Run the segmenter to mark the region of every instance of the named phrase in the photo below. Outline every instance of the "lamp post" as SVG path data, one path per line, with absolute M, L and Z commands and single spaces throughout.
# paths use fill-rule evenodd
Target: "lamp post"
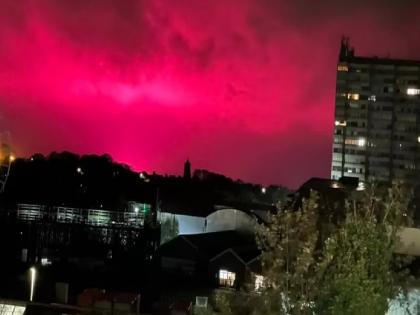
M 35 286 L 36 278 L 36 271 L 35 267 L 31 267 L 30 270 L 30 302 L 34 301 L 33 300 Z

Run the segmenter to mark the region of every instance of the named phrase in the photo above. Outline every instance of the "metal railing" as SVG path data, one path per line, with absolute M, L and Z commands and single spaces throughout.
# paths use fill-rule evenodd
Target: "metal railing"
M 144 225 L 146 215 L 145 212 L 139 211 L 112 211 L 100 209 L 88 209 L 65 207 L 47 207 L 43 205 L 29 204 L 17 204 L 17 219 L 25 221 L 43 221 L 41 220 L 63 223 L 76 223 L 97 226 L 109 226 L 113 225 L 118 226 L 139 227 L 143 227 Z

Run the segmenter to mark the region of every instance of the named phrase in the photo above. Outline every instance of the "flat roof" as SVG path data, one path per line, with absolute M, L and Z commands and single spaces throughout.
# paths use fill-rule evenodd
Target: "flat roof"
M 354 57 L 348 56 L 350 57 L 340 58 L 340 62 L 354 63 L 365 64 L 391 65 L 400 66 L 420 66 L 420 60 L 398 59 L 396 59 L 380 57 L 372 56 L 374 57 L 352 56 Z

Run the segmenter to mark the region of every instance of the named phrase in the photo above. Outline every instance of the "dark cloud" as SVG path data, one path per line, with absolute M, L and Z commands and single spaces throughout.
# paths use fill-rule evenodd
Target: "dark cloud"
M 72 150 L 79 152 L 111 153 L 114 157 L 139 169 L 178 172 L 184 159 L 189 156 L 197 167 L 206 167 L 247 180 L 298 185 L 309 176 L 329 176 L 335 85 L 335 71 L 340 38 L 344 34 L 350 36 L 357 52 L 369 55 L 386 55 L 420 59 L 420 45 L 418 38 L 420 3 L 416 1 L 366 0 L 345 1 L 271 0 L 194 1 L 190 0 L 20 0 L 0 0 L 0 99 L 3 119 L 12 133 L 15 149 L 23 155 L 37 151 Z

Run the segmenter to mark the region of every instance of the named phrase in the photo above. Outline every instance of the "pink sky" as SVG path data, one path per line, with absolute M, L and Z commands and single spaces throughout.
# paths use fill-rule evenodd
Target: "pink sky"
M 374 0 L 345 2 L 329 0 L 324 1 L 236 0 L 225 1 L 207 0 L 113 0 L 0 0 L 0 131 L 9 132 L 15 152 L 20 156 L 66 150 L 81 153 L 109 153 L 114 159 L 128 164 L 137 170 L 179 174 L 186 158 L 191 159 L 193 168 L 205 168 L 235 178 L 266 184 L 283 184 L 294 188 L 312 176 L 329 177 L 334 105 L 336 63 L 341 35 L 347 34 L 360 54 L 420 59 L 420 43 L 418 39 L 420 5 L 413 1 Z

